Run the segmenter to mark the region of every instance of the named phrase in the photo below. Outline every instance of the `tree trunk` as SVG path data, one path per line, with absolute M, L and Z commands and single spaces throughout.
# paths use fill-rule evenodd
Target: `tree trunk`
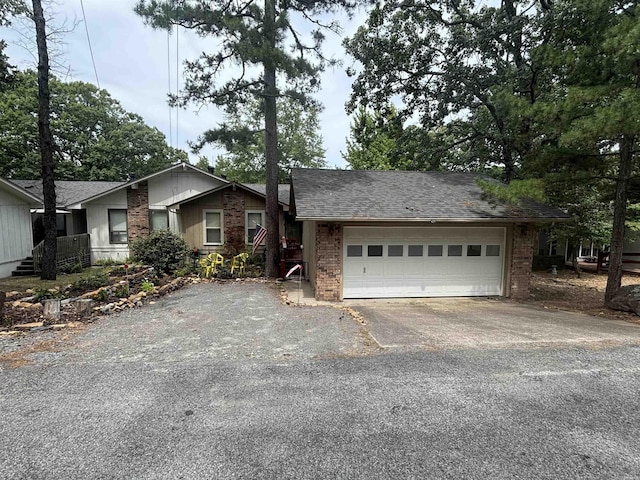
M 614 214 L 609 261 L 609 269 L 605 295 L 605 302 L 607 305 L 620 288 L 623 271 L 622 270 L 623 248 L 625 229 L 625 223 L 627 206 L 628 186 L 632 168 L 633 153 L 633 149 L 635 142 L 635 136 L 629 135 L 625 135 L 620 143 L 619 166 L 615 201 L 614 206 Z
M 45 20 L 41 0 L 32 0 L 33 6 L 33 19 L 35 24 L 38 55 L 38 99 L 39 105 L 38 118 L 39 141 L 41 157 L 41 169 L 43 185 L 44 213 L 43 219 L 45 234 L 41 279 L 56 280 L 56 249 L 57 245 L 56 210 L 56 198 L 54 176 L 53 143 L 50 128 L 49 62 L 46 39 Z
M 279 237 L 278 192 L 277 124 L 276 99 L 277 95 L 276 80 L 276 69 L 273 56 L 276 48 L 275 8 L 274 0 L 265 0 L 265 8 L 264 29 L 266 48 L 267 53 L 263 63 L 264 69 L 265 135 L 266 203 L 266 260 L 265 265 L 267 277 L 274 277 L 278 276 Z

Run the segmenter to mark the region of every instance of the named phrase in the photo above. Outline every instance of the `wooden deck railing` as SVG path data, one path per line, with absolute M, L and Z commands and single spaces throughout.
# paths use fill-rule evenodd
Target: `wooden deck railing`
M 83 268 L 90 266 L 90 249 L 89 234 L 80 234 L 76 235 L 57 237 L 56 262 L 56 268 L 59 269 L 67 265 L 73 265 L 77 263 L 81 264 Z M 35 272 L 41 272 L 41 267 L 42 259 L 44 252 L 44 242 L 40 242 L 32 251 Z

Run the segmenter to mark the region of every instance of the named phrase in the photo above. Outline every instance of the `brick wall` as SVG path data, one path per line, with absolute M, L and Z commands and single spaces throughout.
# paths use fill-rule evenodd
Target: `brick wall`
M 146 181 L 137 184 L 138 188 L 134 189 L 130 187 L 127 188 L 127 218 L 128 238 L 130 242 L 142 236 L 148 235 L 150 231 L 149 221 L 148 185 Z
M 513 246 L 511 256 L 511 269 L 510 274 L 511 284 L 510 297 L 516 299 L 527 298 L 529 294 L 534 246 L 537 234 L 537 230 L 531 224 L 516 224 L 513 229 Z
M 342 297 L 342 226 L 338 224 L 328 223 L 317 223 L 316 230 L 316 256 L 315 291 L 316 299 L 328 301 L 339 301 Z
M 244 192 L 241 190 L 235 190 L 232 188 L 226 188 L 223 193 L 223 207 L 224 217 L 223 224 L 224 230 L 225 250 L 232 254 L 240 253 L 245 250 L 246 245 L 245 240 L 245 203 Z

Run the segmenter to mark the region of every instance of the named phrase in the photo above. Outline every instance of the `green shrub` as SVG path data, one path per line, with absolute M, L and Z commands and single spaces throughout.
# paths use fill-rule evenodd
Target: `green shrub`
M 153 291 L 155 287 L 154 284 L 146 279 L 141 283 L 140 289 L 144 292 L 149 293 Z
M 129 285 L 127 284 L 121 284 L 116 287 L 114 294 L 116 298 L 125 298 L 129 296 Z
M 171 274 L 181 267 L 191 250 L 181 236 L 169 231 L 165 230 L 154 232 L 148 236 L 141 237 L 135 240 L 130 246 L 130 250 L 132 253 L 132 258 L 136 261 L 152 266 L 158 274 L 167 273 Z
M 112 266 L 117 265 L 123 263 L 121 262 L 111 258 L 106 258 L 104 259 L 100 259 L 96 261 L 95 260 L 95 265 L 102 266 Z
M 91 290 L 96 289 L 109 284 L 110 282 L 108 275 L 105 273 L 97 273 L 84 278 L 79 279 L 72 284 L 72 290 Z
M 182 277 L 187 276 L 193 273 L 195 273 L 196 269 L 191 262 L 187 262 L 184 266 L 181 267 L 175 271 L 175 276 L 178 277 Z
M 63 274 L 79 273 L 82 272 L 83 268 L 81 263 L 76 263 L 72 264 L 66 264 L 62 266 L 58 269 L 58 273 Z
M 33 302 L 35 303 L 43 301 L 41 300 L 60 298 L 64 298 L 64 295 L 60 292 L 52 292 L 47 289 L 39 289 L 34 295 Z

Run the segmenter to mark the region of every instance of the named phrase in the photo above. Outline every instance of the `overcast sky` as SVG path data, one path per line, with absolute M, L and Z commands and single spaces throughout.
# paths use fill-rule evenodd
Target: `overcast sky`
M 168 143 L 190 152 L 187 141 L 194 140 L 205 130 L 214 126 L 222 117 L 214 107 L 204 108 L 197 112 L 197 106 L 190 106 L 177 112 L 173 109 L 170 131 L 170 110 L 167 101 L 170 80 L 172 92 L 176 90 L 176 34 L 167 39 L 167 32 L 155 31 L 144 25 L 142 19 L 133 13 L 134 0 L 84 0 L 84 8 L 100 86 L 105 89 L 129 111 L 140 114 L 149 125 L 156 127 L 164 133 Z M 349 120 L 344 107 L 351 89 L 351 82 L 343 70 L 352 63 L 346 58 L 343 67 L 325 72 L 322 77 L 322 86 L 317 98 L 326 106 L 319 119 L 329 166 L 346 166 L 340 152 L 345 150 L 345 140 L 349 132 Z M 55 23 L 70 26 L 79 21 L 74 30 L 63 35 L 62 51 L 55 59 L 69 71 L 68 79 L 96 83 L 81 7 L 80 0 L 57 0 L 57 4 L 52 6 L 55 12 Z M 10 29 L 1 29 L 2 37 L 9 45 L 7 51 L 11 63 L 21 68 L 35 67 L 34 52 L 21 46 L 20 26 L 16 25 Z M 185 59 L 195 59 L 202 50 L 210 51 L 216 46 L 212 39 L 202 39 L 181 29 L 178 35 L 177 49 L 181 64 Z M 342 18 L 343 37 L 328 34 L 323 51 L 325 55 L 343 58 L 342 38 L 354 32 L 366 16 L 361 12 L 351 21 Z M 217 151 L 208 149 L 203 151 L 213 163 Z M 191 155 L 193 162 L 198 158 Z M 55 73 L 60 76 L 60 69 Z

